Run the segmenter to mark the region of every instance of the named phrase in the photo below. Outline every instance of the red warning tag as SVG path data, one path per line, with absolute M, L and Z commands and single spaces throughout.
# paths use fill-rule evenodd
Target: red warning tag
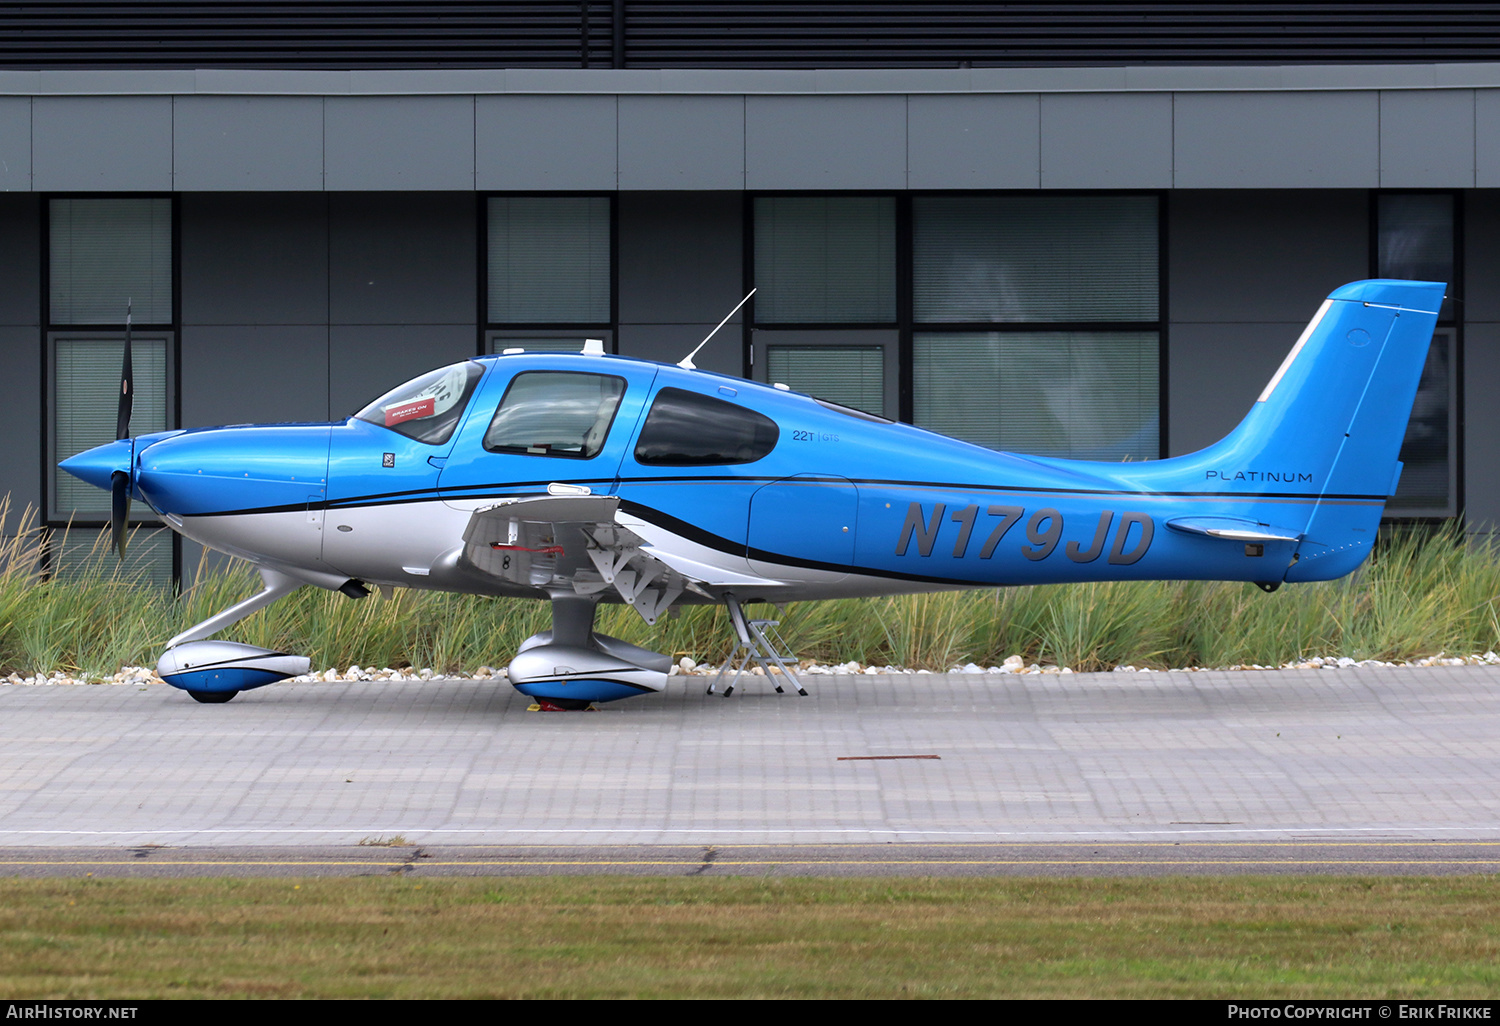
M 392 427 L 405 421 L 432 416 L 435 412 L 435 397 L 429 396 L 423 398 L 386 407 L 384 411 L 385 418 L 384 423 L 386 427 Z

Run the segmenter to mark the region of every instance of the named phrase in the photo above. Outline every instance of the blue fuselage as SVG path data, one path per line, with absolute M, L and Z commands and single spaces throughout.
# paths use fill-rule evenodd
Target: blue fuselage
M 263 563 L 380 584 L 453 587 L 434 570 L 457 544 L 471 512 L 502 498 L 545 493 L 550 485 L 571 485 L 621 497 L 621 511 L 730 567 L 779 584 L 766 598 L 819 597 L 952 586 L 989 586 L 1118 578 L 1232 579 L 1282 581 L 1300 546 L 1296 537 L 1245 544 L 1168 525 L 1195 517 L 1257 525 L 1306 525 L 1316 507 L 1336 512 L 1351 537 L 1375 532 L 1385 494 L 1328 494 L 1319 468 L 1293 459 L 1270 461 L 1227 443 L 1194 455 L 1161 461 L 1109 463 L 1021 457 L 980 448 L 906 425 L 883 422 L 752 382 L 618 357 L 532 354 L 480 359 L 482 375 L 452 435 L 436 445 L 369 421 L 218 428 L 144 436 L 133 443 L 135 492 L 179 531 L 216 548 Z M 484 443 L 502 399 L 517 375 L 538 371 L 600 374 L 625 383 L 608 430 L 594 453 L 494 451 Z M 663 388 L 696 393 L 759 413 L 775 425 L 774 445 L 751 461 L 682 465 L 642 462 L 641 431 L 652 403 Z M 117 470 L 127 441 L 82 454 L 68 468 L 81 477 Z M 1344 560 L 1328 560 L 1329 577 L 1337 575 Z

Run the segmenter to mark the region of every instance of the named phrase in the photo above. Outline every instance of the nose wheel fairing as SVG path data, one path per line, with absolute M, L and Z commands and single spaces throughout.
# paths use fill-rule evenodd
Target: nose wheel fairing
M 157 664 L 158 675 L 169 684 L 187 692 L 200 702 L 226 702 L 240 691 L 254 689 L 309 672 L 310 660 L 306 657 L 275 651 L 237 642 L 207 639 L 209 635 L 226 628 L 302 586 L 303 581 L 263 566 L 260 571 L 264 586 L 261 592 L 230 607 L 172 638 Z

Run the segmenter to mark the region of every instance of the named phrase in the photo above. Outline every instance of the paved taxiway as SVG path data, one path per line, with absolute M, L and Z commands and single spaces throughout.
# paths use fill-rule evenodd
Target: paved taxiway
M 1468 667 L 1026 676 L 958 675 L 810 677 L 811 696 L 777 695 L 754 682 L 727 699 L 702 695 L 702 680 L 674 678 L 668 693 L 575 714 L 539 714 L 508 686 L 477 682 L 282 684 L 206 707 L 165 686 L 0 687 L 0 873 L 150 873 L 803 872 L 1494 872 L 1500 865 L 1500 668 Z

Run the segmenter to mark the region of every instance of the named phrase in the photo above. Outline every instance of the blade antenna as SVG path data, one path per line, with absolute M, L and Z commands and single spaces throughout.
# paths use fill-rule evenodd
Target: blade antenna
M 126 552 L 130 498 L 131 472 L 117 470 L 111 474 L 111 526 L 114 546 L 122 562 Z M 116 441 L 129 438 L 129 426 L 133 404 L 132 324 L 133 300 L 128 299 L 123 361 L 117 417 Z
M 753 287 L 746 295 L 706 337 L 691 353 L 678 363 L 679 367 L 688 370 L 696 369 L 693 359 L 703 347 L 749 300 L 758 289 Z

